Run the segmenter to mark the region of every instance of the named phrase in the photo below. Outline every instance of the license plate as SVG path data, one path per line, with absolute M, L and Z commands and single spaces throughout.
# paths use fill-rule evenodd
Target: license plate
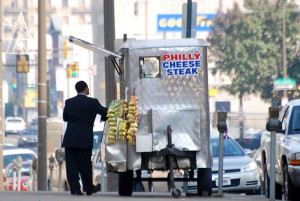
M 226 186 L 231 185 L 231 179 L 227 177 L 224 177 L 223 180 L 223 186 Z M 216 177 L 216 181 L 214 182 L 216 182 L 216 186 L 218 186 L 218 180 Z

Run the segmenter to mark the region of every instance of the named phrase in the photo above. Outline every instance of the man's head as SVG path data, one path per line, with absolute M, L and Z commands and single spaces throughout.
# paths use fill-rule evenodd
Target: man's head
M 75 84 L 75 88 L 78 94 L 79 93 L 83 93 L 89 95 L 89 89 L 87 84 L 85 84 L 87 83 L 83 81 L 79 81 Z

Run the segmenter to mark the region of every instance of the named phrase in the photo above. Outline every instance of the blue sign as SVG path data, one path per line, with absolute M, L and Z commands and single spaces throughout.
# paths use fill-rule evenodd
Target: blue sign
M 161 14 L 157 15 L 157 31 L 160 32 L 169 32 L 182 31 L 182 15 L 180 14 Z M 199 31 L 211 31 L 211 29 L 212 23 L 216 15 L 217 14 L 199 14 L 197 15 L 196 24 L 196 30 Z

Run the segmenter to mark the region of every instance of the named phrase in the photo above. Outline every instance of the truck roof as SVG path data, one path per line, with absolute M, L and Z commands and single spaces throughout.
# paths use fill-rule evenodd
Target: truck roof
M 300 99 L 293 99 L 295 100 L 290 100 L 292 101 L 288 102 L 294 105 L 300 105 Z
M 155 39 L 143 40 L 129 39 L 123 43 L 120 47 L 120 49 L 136 49 L 153 48 L 172 47 L 200 47 L 198 46 L 204 47 L 208 46 L 208 44 L 205 40 L 201 39 L 191 38 L 185 38 L 181 39 Z

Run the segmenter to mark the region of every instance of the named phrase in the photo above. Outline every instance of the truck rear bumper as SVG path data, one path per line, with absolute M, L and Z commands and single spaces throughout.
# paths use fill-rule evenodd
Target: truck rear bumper
M 288 167 L 289 174 L 292 181 L 295 186 L 300 187 L 300 166 L 296 166 L 290 165 Z

